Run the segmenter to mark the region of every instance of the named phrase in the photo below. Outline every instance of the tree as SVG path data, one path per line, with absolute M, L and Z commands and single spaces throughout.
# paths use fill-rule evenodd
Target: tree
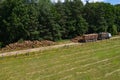
M 63 3 L 59 0 L 58 3 L 55 4 L 55 6 L 57 13 L 57 22 L 59 25 L 60 26 L 61 38 L 66 39 L 64 38 L 68 38 L 68 32 L 69 34 L 68 26 L 69 25 L 67 25 L 69 20 L 68 19 L 69 11 L 68 6 L 67 4 L 66 6 L 66 0 L 65 3 Z M 68 5 L 68 1 L 67 3 Z
M 82 0 L 75 0 L 71 1 L 67 0 L 65 2 L 65 8 L 66 10 L 65 11 L 67 15 L 67 19 L 66 28 L 67 31 L 65 32 L 69 32 L 66 34 L 68 34 L 68 38 L 70 38 L 74 37 L 78 35 L 81 35 L 87 32 L 87 26 L 88 28 L 87 23 L 82 17 L 83 5 L 84 4 L 80 1 Z
M 98 21 L 98 27 L 97 32 L 107 32 L 108 28 L 106 20 L 105 21 L 104 17 L 100 17 L 100 19 Z
M 96 3 L 86 3 L 86 5 L 85 5 L 83 10 L 83 14 L 82 14 L 84 19 L 85 19 L 88 24 L 88 32 L 86 33 L 93 33 L 97 32 L 97 24 L 96 26 L 97 22 L 96 23 L 97 19 L 96 16 L 97 14 L 95 10 L 96 10 L 96 6 L 98 6 L 94 4 Z
M 24 3 L 24 0 L 18 0 L 20 1 L 12 0 L 6 0 L 8 1 L 4 1 L 3 3 L 0 11 L 2 11 L 1 18 L 1 27 L 0 29 L 3 31 L 0 31 L 1 32 L 1 36 L 4 37 L 0 40 L 3 42 L 5 42 L 5 44 L 12 43 L 10 42 L 15 42 L 22 38 L 23 39 L 27 39 L 31 40 L 34 39 L 33 35 L 37 35 L 36 32 L 38 25 L 36 10 L 34 9 L 36 9 L 34 5 L 33 7 L 33 4 L 28 4 Z
M 27 26 L 26 24 L 27 27 L 26 28 L 29 34 L 26 36 L 28 36 L 27 39 L 32 40 L 38 40 L 39 38 L 39 33 L 38 29 L 39 25 L 38 16 L 38 6 L 36 4 L 32 3 L 30 4 L 27 5 L 27 10 L 28 14 L 27 12 L 28 17 L 26 23 L 27 21 Z
M 120 31 L 120 5 L 116 5 L 114 6 L 115 10 L 115 16 L 116 14 L 115 19 L 115 23 L 117 27 L 119 33 Z
M 78 22 L 76 22 L 76 28 L 75 26 L 76 30 L 75 31 L 77 35 L 81 35 L 85 34 L 88 30 L 88 24 L 85 20 L 84 18 L 80 17 Z
M 40 38 L 43 39 L 54 40 L 55 41 L 61 39 L 60 25 L 59 24 L 57 20 L 58 20 L 59 14 L 58 14 L 54 5 L 55 4 L 53 4 L 48 0 L 45 1 L 40 3 L 39 6 L 39 21 L 40 25 L 39 29 L 40 33 Z
M 106 29 L 110 26 L 111 26 L 115 24 L 114 21 L 115 23 L 115 18 L 114 9 L 113 5 L 112 5 L 108 3 L 98 2 L 96 3 L 87 3 L 84 8 L 84 14 L 83 15 L 87 22 L 88 22 L 89 26 L 89 33 L 97 32 L 106 31 L 108 30 Z M 94 28 L 96 29 L 93 29 Z
M 112 35 L 116 35 L 118 33 L 117 28 L 117 26 L 115 25 L 113 25 L 109 27 L 108 30 Z
M 0 36 L 3 38 L 0 40 L 6 44 L 10 43 L 11 42 L 17 41 L 22 35 L 23 24 L 21 22 L 21 17 L 23 17 L 25 13 L 26 9 L 25 9 L 23 4 L 23 0 L 20 0 L 16 2 L 15 0 L 5 0 L 2 4 L 1 10 L 0 11 L 2 11 L 1 16 L 1 20 L 0 18 L 1 22 L 0 20 L 1 24 L 0 22 L 1 25 L 0 30 L 1 34 Z

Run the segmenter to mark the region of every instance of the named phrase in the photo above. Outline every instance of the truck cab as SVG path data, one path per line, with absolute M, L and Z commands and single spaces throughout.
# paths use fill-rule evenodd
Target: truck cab
M 108 39 L 112 37 L 111 33 L 106 32 L 102 32 L 98 34 L 98 40 Z

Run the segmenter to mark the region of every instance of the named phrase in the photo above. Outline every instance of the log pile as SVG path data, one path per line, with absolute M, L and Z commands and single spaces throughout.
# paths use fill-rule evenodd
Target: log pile
M 82 38 L 83 40 L 82 36 L 78 36 L 70 40 L 73 42 L 79 42 Z
M 27 49 L 31 48 L 40 47 L 46 46 L 55 45 L 55 42 L 47 40 L 39 41 L 35 40 L 37 41 L 32 41 L 28 40 L 30 41 L 24 41 L 20 43 L 21 42 L 12 43 L 1 49 L 1 51 L 5 51 L 14 50 L 18 50 Z

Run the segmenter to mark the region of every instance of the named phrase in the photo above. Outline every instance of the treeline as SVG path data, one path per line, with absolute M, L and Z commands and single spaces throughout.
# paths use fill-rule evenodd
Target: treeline
M 49 0 L 40 0 L 36 1 L 32 0 L 3 0 L 1 1 L 0 2 L 0 45 L 1 47 L 7 44 L 21 40 L 44 40 L 44 39 L 56 41 L 62 39 L 69 39 L 74 37 L 78 35 L 81 35 L 89 33 L 109 32 L 113 34 L 113 35 L 118 33 L 116 32 L 120 32 L 120 5 L 112 5 L 109 3 L 105 3 L 101 2 L 97 3 L 91 3 L 87 2 L 86 5 L 82 5 L 84 4 L 80 1 L 82 0 L 65 0 L 65 2 L 63 3 L 58 0 L 58 3 L 53 3 Z

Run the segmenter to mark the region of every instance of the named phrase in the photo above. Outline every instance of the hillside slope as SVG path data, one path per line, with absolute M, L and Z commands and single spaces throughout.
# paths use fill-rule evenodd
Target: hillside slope
M 27 55 L 16 56 L 10 57 L 0 58 L 0 80 L 119 80 L 120 78 L 120 54 L 120 39 L 119 39 L 115 38 L 117 39 L 105 40 L 98 42 L 87 43 L 85 44 L 79 45 L 65 46 L 60 48 L 43 51 L 42 51 Z

